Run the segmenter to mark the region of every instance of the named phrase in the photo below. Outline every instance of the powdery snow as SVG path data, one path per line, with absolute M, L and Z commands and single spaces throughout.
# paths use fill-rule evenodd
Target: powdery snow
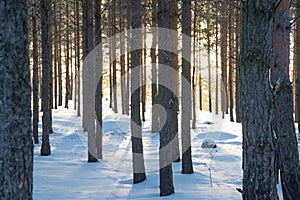
M 192 145 L 194 174 L 186 175 L 181 174 L 181 163 L 173 163 L 175 194 L 167 197 L 159 198 L 159 180 L 158 159 L 159 137 L 158 133 L 151 133 L 150 112 L 147 113 L 147 120 L 143 125 L 143 141 L 147 180 L 139 184 L 132 185 L 132 161 L 129 117 L 113 113 L 108 108 L 108 104 L 104 101 L 103 132 L 103 159 L 96 163 L 87 163 L 87 134 L 81 130 L 81 118 L 76 117 L 74 110 L 67 110 L 61 107 L 57 110 L 53 110 L 53 125 L 54 133 L 50 135 L 51 155 L 47 157 L 40 156 L 40 144 L 35 145 L 34 152 L 34 179 L 33 198 L 38 200 L 53 199 L 174 199 L 207 199 L 211 200 L 218 199 L 227 200 L 241 199 L 241 195 L 235 188 L 242 188 L 242 171 L 241 167 L 242 153 L 242 133 L 240 124 L 232 123 L 227 119 L 223 121 L 219 116 L 203 112 L 198 113 L 197 129 L 192 131 Z M 216 149 L 204 149 L 200 147 L 203 140 L 213 140 L 218 144 Z M 40 121 L 40 135 L 41 133 L 41 119 Z

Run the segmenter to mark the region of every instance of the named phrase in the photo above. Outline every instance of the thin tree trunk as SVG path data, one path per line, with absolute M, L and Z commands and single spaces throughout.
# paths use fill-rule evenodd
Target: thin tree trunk
M 274 44 L 275 64 L 271 69 L 271 83 L 275 88 L 274 94 L 275 102 L 275 113 L 273 121 L 273 128 L 277 137 L 278 145 L 278 161 L 282 188 L 284 199 L 297 199 L 300 195 L 300 171 L 299 160 L 298 145 L 295 130 L 293 116 L 293 103 L 292 88 L 289 76 L 289 63 L 290 41 L 290 29 L 289 31 L 290 23 L 290 0 L 283 0 L 276 10 L 274 17 L 274 36 L 273 40 Z
M 2 34 L 0 34 L 0 86 L 0 137 L 0 161 L 1 165 L 0 170 L 0 199 L 32 199 L 33 177 L 33 147 L 31 131 L 31 112 L 30 73 L 28 49 L 28 18 L 27 1 L 23 0 L 17 0 L 13 1 L 2 1 L 0 5 L 0 29 Z
M 69 37 L 70 33 L 69 28 L 70 30 L 69 23 L 69 7 L 67 4 L 66 9 L 66 50 L 65 48 L 66 57 L 65 61 L 66 67 L 66 83 L 65 87 L 66 91 L 65 96 L 65 108 L 69 109 L 68 108 L 68 104 L 70 93 L 70 64 L 69 66 L 70 57 L 69 52 L 70 54 L 70 41 Z
M 33 75 L 32 79 L 33 85 L 33 90 L 32 88 L 33 94 L 33 131 L 34 143 L 37 144 L 39 143 L 38 132 L 39 112 L 39 80 L 38 51 L 38 45 L 37 26 L 37 22 L 36 7 L 36 3 L 37 2 L 33 1 L 32 16 L 32 29 L 33 57 L 33 69 L 32 71 Z
M 236 23 L 235 42 L 235 48 L 236 62 L 235 85 L 235 99 L 236 107 L 235 105 L 236 117 L 236 122 L 239 123 L 241 122 L 241 118 L 240 103 L 240 87 L 239 78 L 240 74 L 239 72 L 240 68 L 239 63 L 240 45 L 241 39 L 241 18 L 240 9 L 238 8 L 236 8 Z M 237 5 L 240 6 L 240 2 L 241 1 L 237 0 Z
M 125 66 L 125 40 L 123 36 L 121 34 L 120 39 L 120 51 L 121 55 L 120 58 L 121 76 L 121 94 L 122 110 L 122 114 L 126 114 L 126 105 L 127 107 L 126 98 L 126 88 L 125 90 L 126 85 Z M 124 10 L 123 12 L 124 6 L 124 0 L 119 0 L 119 21 L 120 31 L 121 33 L 124 32 L 124 18 L 123 20 L 124 14 Z
M 217 19 L 215 27 L 215 34 L 216 40 L 215 44 L 216 56 L 216 94 L 215 111 L 216 115 L 218 115 L 219 109 L 219 77 L 219 45 L 219 7 L 217 7 L 217 11 L 216 18 Z
M 79 19 L 80 21 L 79 14 L 79 0 L 76 0 L 76 34 L 77 35 L 76 39 L 77 43 L 76 41 L 77 49 L 76 47 L 77 63 L 77 78 L 78 78 L 77 82 L 77 86 L 78 92 L 77 91 L 78 97 L 77 115 L 78 116 L 82 115 L 81 114 L 81 86 L 80 69 L 81 65 L 80 64 L 80 38 L 79 31 L 80 33 Z
M 207 33 L 207 49 L 208 65 L 208 92 L 209 108 L 209 112 L 212 113 L 212 96 L 211 92 L 212 94 L 211 87 L 212 87 L 211 84 L 211 38 L 210 33 Z M 209 32 L 210 30 L 210 23 L 208 19 L 207 21 L 207 28 Z
M 116 25 L 116 0 L 112 0 L 112 25 L 111 23 L 112 29 L 112 36 L 111 34 L 112 40 L 112 50 L 111 52 L 113 60 L 112 63 L 112 73 L 113 71 L 112 77 L 113 101 L 113 110 L 116 114 L 118 111 L 118 106 L 117 82 L 117 74 L 116 67 L 117 63 L 116 56 L 116 39 L 114 36 L 116 35 L 116 31 L 114 26 Z
M 98 159 L 102 159 L 102 124 L 102 76 L 102 58 L 102 37 L 101 16 L 101 5 L 102 1 L 96 0 L 94 0 L 94 4 L 95 10 L 94 15 L 95 13 L 95 46 L 96 46 L 100 45 L 99 52 L 97 52 L 96 62 L 96 66 L 98 66 L 99 67 L 94 70 L 96 70 L 95 75 L 96 73 L 95 80 L 97 81 L 95 85 L 96 85 L 95 96 L 95 107 L 96 117 L 98 122 L 96 126 L 96 139 L 97 157 Z
M 158 86 L 157 67 L 157 50 L 156 52 L 157 46 L 157 31 L 156 33 L 154 29 L 152 32 L 153 37 L 152 38 L 151 58 L 152 68 L 152 114 L 152 133 L 157 133 L 159 130 L 159 119 L 157 107 L 154 105 L 158 102 L 156 100 L 158 93 Z M 152 1 L 152 5 L 151 3 L 152 9 L 152 27 L 157 27 L 157 1 Z
M 176 98 L 174 99 L 176 100 L 175 105 L 177 105 L 177 107 L 173 109 L 179 112 L 179 105 L 178 101 L 179 91 L 179 74 L 178 59 L 178 55 L 175 53 L 170 53 L 170 60 L 171 58 L 170 67 L 177 73 L 174 73 L 174 77 L 172 77 L 171 81 L 172 81 L 171 85 L 173 86 L 172 90 L 174 91 Z M 176 156 L 174 162 L 179 162 L 180 160 L 179 137 L 178 139 L 178 112 L 174 112 L 173 111 L 174 116 L 172 116 L 173 121 L 171 127 L 174 129 L 170 132 L 173 134 L 172 137 L 174 141 L 174 148 L 172 151 L 175 155 Z M 169 21 L 171 30 L 178 32 L 178 4 L 178 0 L 170 0 L 170 17 Z M 178 40 L 178 35 L 176 34 L 172 34 L 170 40 L 171 49 L 176 52 L 177 52 L 178 46 L 177 44 Z
M 233 111 L 234 102 L 233 99 L 233 76 L 234 72 L 233 57 L 233 33 L 232 28 L 233 30 L 232 10 L 232 6 L 229 6 L 229 27 L 229 63 L 229 74 L 228 78 L 229 92 L 229 97 L 230 121 L 233 122 L 234 122 Z
M 59 97 L 58 102 L 58 106 L 62 106 L 62 43 L 61 39 L 62 25 L 62 14 L 63 13 L 59 12 L 59 23 L 58 28 L 59 26 L 58 46 L 58 91 Z

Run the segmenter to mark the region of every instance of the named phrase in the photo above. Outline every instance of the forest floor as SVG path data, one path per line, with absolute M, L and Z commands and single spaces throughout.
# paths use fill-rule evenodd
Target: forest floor
M 241 124 L 233 123 L 226 119 L 222 121 L 221 116 L 198 111 L 196 129 L 192 131 L 192 146 L 194 174 L 188 175 L 181 174 L 181 163 L 173 163 L 175 194 L 167 197 L 159 198 L 159 178 L 158 161 L 159 137 L 158 133 L 151 133 L 150 111 L 146 113 L 147 119 L 143 126 L 143 136 L 144 152 L 147 180 L 139 184 L 132 185 L 132 160 L 130 130 L 130 121 L 128 116 L 113 113 L 108 107 L 108 102 L 104 102 L 103 110 L 103 159 L 96 163 L 87 163 L 87 134 L 81 130 L 81 118 L 76 117 L 76 111 L 62 108 L 53 111 L 53 127 L 54 133 L 50 134 L 51 155 L 46 157 L 40 156 L 40 144 L 36 144 L 34 150 L 34 179 L 33 198 L 37 200 L 56 199 L 178 199 L 191 199 L 216 200 L 221 199 L 226 200 L 241 199 L 241 195 L 235 188 L 242 188 L 242 137 Z M 201 143 L 206 139 L 216 142 L 217 148 L 211 149 L 201 149 Z M 282 199 L 280 184 L 278 188 L 280 198 Z M 39 126 L 41 135 L 41 119 Z

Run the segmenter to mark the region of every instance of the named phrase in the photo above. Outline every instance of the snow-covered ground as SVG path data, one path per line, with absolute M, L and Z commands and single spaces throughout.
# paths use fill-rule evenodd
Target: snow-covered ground
M 50 135 L 51 155 L 47 157 L 40 156 L 40 144 L 35 145 L 34 152 L 34 181 L 33 198 L 38 200 L 53 199 L 166 199 L 219 199 L 226 200 L 241 199 L 241 195 L 235 188 L 242 188 L 242 171 L 241 167 L 242 149 L 242 133 L 240 124 L 232 123 L 227 119 L 223 120 L 217 115 L 201 112 L 197 113 L 197 127 L 192 133 L 192 146 L 194 174 L 188 175 L 181 174 L 181 163 L 173 163 L 175 194 L 167 197 L 159 198 L 159 173 L 158 157 L 159 137 L 157 133 L 151 133 L 151 126 L 149 118 L 149 112 L 147 113 L 148 119 L 143 125 L 143 134 L 144 152 L 147 180 L 139 184 L 132 185 L 132 161 L 129 117 L 113 113 L 108 109 L 107 102 L 104 102 L 103 147 L 103 159 L 96 163 L 87 163 L 87 134 L 81 130 L 81 119 L 77 117 L 74 110 L 67 110 L 61 107 L 57 110 L 53 110 L 53 125 L 54 133 Z M 216 142 L 218 148 L 212 149 L 204 149 L 200 147 L 203 140 L 210 142 Z

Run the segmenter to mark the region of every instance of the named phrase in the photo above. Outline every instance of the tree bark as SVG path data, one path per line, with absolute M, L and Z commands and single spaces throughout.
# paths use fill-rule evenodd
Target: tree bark
M 140 111 L 140 79 L 139 74 L 140 76 L 140 70 L 142 54 L 141 48 L 142 44 L 142 33 L 139 31 L 133 31 L 131 42 L 132 40 L 131 46 L 134 50 L 137 46 L 139 49 L 131 51 L 131 112 L 131 136 L 132 142 L 133 164 L 133 183 L 138 183 L 143 182 L 146 178 L 146 174 L 144 162 L 143 148 L 142 135 L 142 131 Z M 141 28 L 141 2 L 138 0 L 131 0 L 131 25 L 132 29 Z
M 31 102 L 30 73 L 28 49 L 28 28 L 27 1 L 23 0 L 17 0 L 15 1 L 5 1 L 0 3 L 0 28 L 1 32 L 6 34 L 0 34 L 0 89 L 0 141 L 0 199 L 32 199 L 32 195 L 33 179 L 32 175 L 33 165 L 33 150 L 31 122 Z
M 42 103 L 43 101 L 42 108 L 43 110 L 42 125 L 43 126 L 42 137 L 41 155 L 46 156 L 50 155 L 51 151 L 50 148 L 49 135 L 51 127 L 50 126 L 50 118 L 49 93 L 49 82 L 50 76 L 49 76 L 51 65 L 51 56 L 50 58 L 51 51 L 50 47 L 51 49 L 49 38 L 49 12 L 51 0 L 41 0 L 40 7 L 42 19 L 41 18 L 42 38 L 42 92 Z
M 299 162 L 298 145 L 295 130 L 293 116 L 293 105 L 292 86 L 289 77 L 290 28 L 290 0 L 283 0 L 277 8 L 274 17 L 274 36 L 273 40 L 274 44 L 275 64 L 271 68 L 271 83 L 275 88 L 274 94 L 275 102 L 275 113 L 273 121 L 273 130 L 277 136 L 278 146 L 278 170 L 280 170 L 281 183 L 283 192 L 284 199 L 297 199 L 300 195 L 300 169 Z
M 32 29 L 33 57 L 33 75 L 32 80 L 33 84 L 32 92 L 33 90 L 33 99 L 32 97 L 33 103 L 33 129 L 34 143 L 37 144 L 39 143 L 38 132 L 39 112 L 39 81 L 38 56 L 38 45 L 37 26 L 36 3 L 37 2 L 33 1 L 32 16 Z
M 256 199 L 278 199 L 276 184 L 275 155 L 276 149 L 275 138 L 271 126 L 273 118 L 273 100 L 272 93 L 269 82 L 269 71 L 273 56 L 271 52 L 273 45 L 273 20 L 272 11 L 275 1 L 243 1 L 243 25 L 241 53 L 240 74 L 241 97 L 242 119 L 243 145 L 243 199 L 247 199 L 251 200 Z
M 181 94 L 182 122 L 181 120 L 182 137 L 181 135 L 182 141 L 182 174 L 189 174 L 193 173 L 192 155 L 191 148 L 190 124 L 191 108 L 191 66 L 190 62 L 185 59 L 190 58 L 191 52 L 191 38 L 190 40 L 191 34 L 191 4 L 190 0 L 183 0 L 182 15 L 182 33 L 186 35 L 187 39 L 183 40 L 182 47 L 182 57 L 183 55 L 182 64 L 182 78 L 185 78 L 188 84 L 182 84 Z

